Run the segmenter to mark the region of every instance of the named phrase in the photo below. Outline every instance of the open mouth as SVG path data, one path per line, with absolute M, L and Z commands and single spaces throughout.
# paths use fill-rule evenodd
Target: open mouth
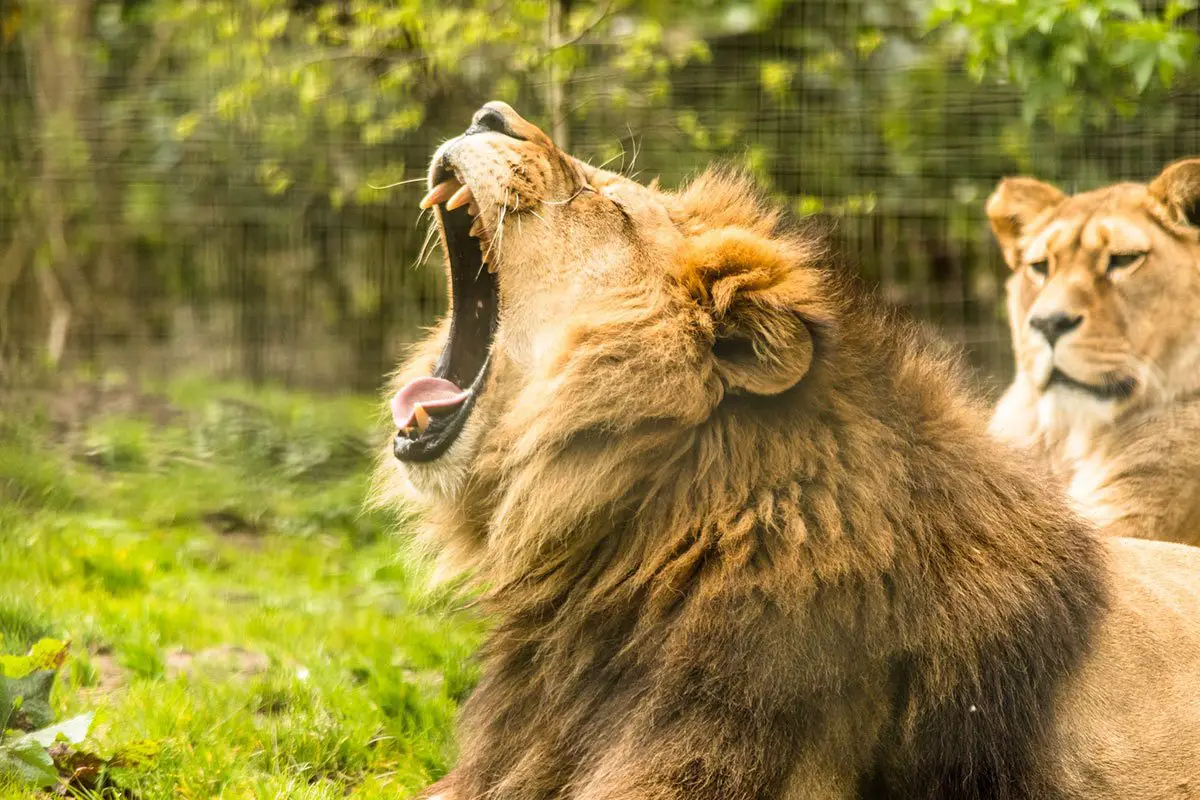
M 398 431 L 393 444 L 393 455 L 402 462 L 428 462 L 439 458 L 459 437 L 483 388 L 488 369 L 491 346 L 497 324 L 499 299 L 497 277 L 486 265 L 485 229 L 470 188 L 460 180 L 449 163 L 443 160 L 434 171 L 431 190 L 421 206 L 434 208 L 443 236 L 450 271 L 451 320 L 448 340 L 430 376 L 415 379 L 401 388 L 391 401 L 393 416 Z
M 1135 390 L 1138 382 L 1131 378 L 1126 378 L 1107 380 L 1098 385 L 1081 382 L 1069 376 L 1055 367 L 1045 385 L 1043 392 L 1057 386 L 1068 388 L 1083 392 L 1102 400 L 1118 400 L 1130 398 Z

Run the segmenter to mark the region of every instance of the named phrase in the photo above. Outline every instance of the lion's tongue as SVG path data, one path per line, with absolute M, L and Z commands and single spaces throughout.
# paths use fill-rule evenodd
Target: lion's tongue
M 402 430 L 410 428 L 416 421 L 422 429 L 428 420 L 418 417 L 419 409 L 434 414 L 451 410 L 459 406 L 467 399 L 469 392 L 463 390 L 451 381 L 434 377 L 422 377 L 403 386 L 391 401 L 393 418 L 398 429 Z

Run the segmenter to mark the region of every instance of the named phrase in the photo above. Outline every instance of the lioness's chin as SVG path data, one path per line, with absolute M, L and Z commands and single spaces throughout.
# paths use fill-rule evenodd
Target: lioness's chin
M 1036 412 L 1038 429 L 1049 434 L 1059 445 L 1062 455 L 1071 462 L 1087 453 L 1098 430 L 1113 423 L 1123 407 L 1123 401 L 1099 398 L 1066 386 L 1052 386 L 1043 391 L 1037 401 Z

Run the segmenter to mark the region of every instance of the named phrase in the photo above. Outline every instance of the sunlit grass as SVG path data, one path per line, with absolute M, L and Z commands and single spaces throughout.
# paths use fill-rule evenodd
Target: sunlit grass
M 119 783 L 140 798 L 196 797 L 398 797 L 424 785 L 447 768 L 455 704 L 476 680 L 471 656 L 483 623 L 426 596 L 419 573 L 405 561 L 390 518 L 361 508 L 376 430 L 375 404 L 359 397 L 328 399 L 191 382 L 166 386 L 159 409 L 112 414 L 100 410 L 63 435 L 63 425 L 40 413 L 4 414 L 0 438 L 0 651 L 17 653 L 45 635 L 72 640 L 72 657 L 60 675 L 54 698 L 59 717 L 96 710 L 95 739 L 108 748 L 147 738 L 162 744 L 155 765 L 118 775 Z M 36 793 L 0 780 L 0 797 L 34 797 Z

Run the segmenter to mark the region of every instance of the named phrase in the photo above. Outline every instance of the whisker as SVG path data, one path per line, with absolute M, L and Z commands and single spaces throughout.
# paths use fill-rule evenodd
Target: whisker
M 626 153 L 623 147 L 621 152 L 608 159 L 599 165 L 594 168 L 598 170 L 602 169 L 614 161 L 618 158 L 624 159 Z
M 431 224 L 428 229 L 417 258 L 413 265 L 414 269 L 422 267 L 425 263 L 432 252 L 432 242 L 436 236 L 437 230 L 436 224 Z
M 370 188 L 374 190 L 380 191 L 389 189 L 404 185 L 428 181 L 427 177 L 424 176 L 416 178 L 403 180 L 393 183 L 381 186 L 374 185 L 368 182 L 366 185 Z
M 427 236 L 426 243 L 423 243 L 422 248 L 412 266 L 413 270 L 425 267 L 429 258 L 432 254 L 434 248 L 432 244 L 433 236 Z
M 545 205 L 564 205 L 572 201 L 582 193 L 586 187 L 581 185 L 577 191 L 569 197 L 564 200 L 558 201 L 544 200 L 541 202 Z
M 627 130 L 630 137 L 634 152 L 629 167 L 631 171 L 636 165 L 640 152 L 639 142 L 633 133 L 631 127 L 627 124 Z
M 503 234 L 503 226 L 508 207 L 508 190 L 506 187 L 504 198 L 498 214 L 498 218 L 496 232 L 496 236 L 492 238 L 481 262 L 480 268 L 476 278 L 480 276 L 484 267 L 484 261 L 490 259 L 494 248 L 498 257 L 501 252 Z
M 502 256 L 502 248 L 504 233 L 504 229 L 503 225 L 509 209 L 508 200 L 508 190 L 506 187 L 505 191 L 503 205 L 499 218 L 498 235 L 495 244 L 497 257 Z

